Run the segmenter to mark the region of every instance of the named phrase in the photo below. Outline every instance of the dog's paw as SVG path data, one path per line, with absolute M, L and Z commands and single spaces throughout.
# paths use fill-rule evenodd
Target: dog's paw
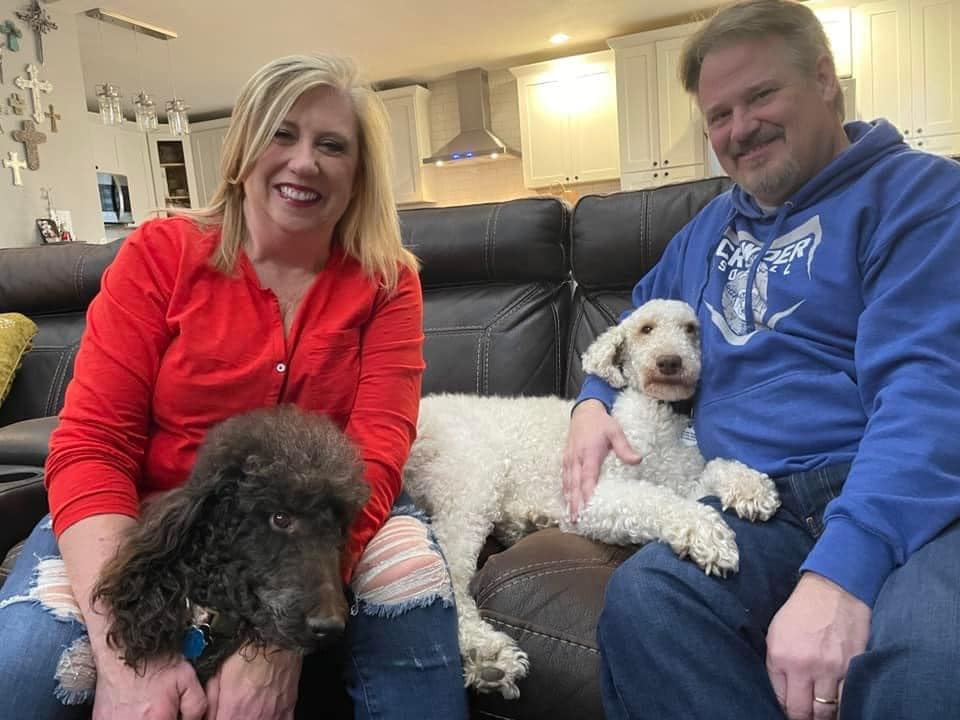
M 730 572 L 736 572 L 739 568 L 739 552 L 734 532 L 726 523 L 718 512 L 707 506 L 701 505 L 696 518 L 685 526 L 679 524 L 672 528 L 666 528 L 664 539 L 681 558 L 689 558 L 710 575 L 725 577 Z
M 504 698 L 509 700 L 518 698 L 520 694 L 517 681 L 526 676 L 529 669 L 529 660 L 527 654 L 519 648 L 510 636 L 498 631 L 492 631 L 485 634 L 480 643 L 464 651 L 463 656 L 465 685 L 474 688 L 480 692 L 490 693 L 499 692 Z
M 723 510 L 731 509 L 740 517 L 749 521 L 765 521 L 770 519 L 780 507 L 780 500 L 775 484 L 769 476 L 734 460 L 716 459 L 709 462 L 704 470 L 704 476 L 717 487 Z

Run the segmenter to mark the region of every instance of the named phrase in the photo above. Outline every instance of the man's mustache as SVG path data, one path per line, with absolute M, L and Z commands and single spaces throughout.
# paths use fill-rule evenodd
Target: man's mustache
M 757 147 L 769 142 L 783 137 L 783 129 L 775 128 L 767 130 L 759 130 L 753 135 L 741 142 L 732 142 L 730 147 L 731 153 L 734 157 L 738 157 L 749 152 Z

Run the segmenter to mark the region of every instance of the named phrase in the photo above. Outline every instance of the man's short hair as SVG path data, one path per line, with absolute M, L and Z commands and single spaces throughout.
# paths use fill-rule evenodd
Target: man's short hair
M 833 57 L 828 39 L 819 20 L 810 8 L 792 0 L 744 0 L 720 9 L 711 19 L 688 39 L 684 46 L 680 64 L 680 79 L 686 91 L 694 95 L 698 92 L 701 69 L 705 57 L 712 51 L 733 45 L 739 42 L 777 36 L 783 39 L 793 65 L 806 75 L 813 76 L 819 57 L 826 55 L 833 64 Z M 833 107 L 841 118 L 845 117 L 843 92 L 838 92 Z

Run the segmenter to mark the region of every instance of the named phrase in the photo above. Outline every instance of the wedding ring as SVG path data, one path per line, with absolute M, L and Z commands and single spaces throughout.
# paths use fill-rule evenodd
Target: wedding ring
M 822 698 L 818 696 L 814 696 L 813 700 L 817 703 L 825 705 L 829 705 L 833 706 L 838 704 L 838 699 L 832 699 Z

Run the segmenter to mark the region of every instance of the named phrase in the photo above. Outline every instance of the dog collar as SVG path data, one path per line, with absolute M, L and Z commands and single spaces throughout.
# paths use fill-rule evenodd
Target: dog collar
M 208 608 L 192 602 L 187 598 L 185 602 L 190 618 L 190 623 L 185 630 L 181 650 L 186 659 L 193 660 L 200 657 L 206 648 L 212 641 L 214 636 L 231 637 L 235 635 L 239 625 L 239 619 L 212 608 Z

